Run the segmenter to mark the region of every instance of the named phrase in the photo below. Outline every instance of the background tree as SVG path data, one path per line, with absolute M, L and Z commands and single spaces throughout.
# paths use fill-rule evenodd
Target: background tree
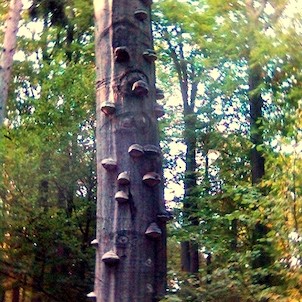
M 94 76 L 91 72 L 93 66 L 91 18 L 83 1 L 63 6 L 63 12 L 68 15 L 70 11 L 77 12 L 76 16 L 70 17 L 68 24 L 73 23 L 75 28 L 85 23 L 67 44 L 72 48 L 72 56 L 67 54 L 70 48 L 61 47 L 66 41 L 66 24 L 54 24 L 48 21 L 54 12 L 48 9 L 42 14 L 43 20 L 38 15 L 32 16 L 34 20 L 23 23 L 23 31 L 30 35 L 19 37 L 19 46 L 21 60 L 15 64 L 12 91 L 8 105 L 8 128 L 3 130 L 6 137 L 1 146 L 1 162 L 3 170 L 1 181 L 1 266 L 1 287 L 6 299 L 33 301 L 85 301 L 92 284 L 93 250 L 89 245 L 93 237 L 96 188 L 94 137 L 94 95 L 93 88 Z M 12 288 L 21 288 L 20 292 L 11 297 Z M 43 32 L 38 29 L 43 27 Z
M 183 129 L 183 140 L 186 148 L 185 155 L 185 168 L 183 180 L 184 185 L 183 208 L 182 214 L 183 220 L 187 222 L 192 226 L 198 226 L 199 220 L 196 215 L 198 208 L 196 201 L 194 190 L 197 184 L 197 164 L 196 160 L 197 146 L 197 131 L 198 127 L 197 120 L 197 108 L 198 88 L 202 75 L 202 67 L 201 62 L 203 55 L 193 43 L 189 49 L 185 45 L 190 43 L 190 38 L 186 40 L 186 30 L 181 22 L 177 22 L 174 18 L 172 22 L 169 19 L 169 12 L 172 5 L 173 9 L 177 7 L 177 14 L 181 9 L 185 9 L 190 15 L 189 5 L 177 3 L 177 5 L 168 2 L 157 8 L 157 14 L 155 20 L 155 26 L 158 36 L 158 45 L 161 49 L 166 61 L 165 68 L 170 72 L 176 74 L 179 87 L 182 107 Z M 181 245 L 181 266 L 183 271 L 193 273 L 197 273 L 199 269 L 199 262 L 198 243 L 193 237 L 189 240 L 183 241 Z
M 211 181 L 210 194 L 204 196 L 205 184 L 198 185 L 195 193 L 198 201 L 202 206 L 198 212 L 200 224 L 195 234 L 191 228 L 190 237 L 195 236 L 206 251 L 212 251 L 212 263 L 210 271 L 202 265 L 200 270 L 205 273 L 211 272 L 211 284 L 201 284 L 199 294 L 194 289 L 189 293 L 182 287 L 183 299 L 189 296 L 188 301 L 204 299 L 217 301 L 223 296 L 231 301 L 235 299 L 251 299 L 257 301 L 261 295 L 272 299 L 280 296 L 274 296 L 276 288 L 284 286 L 267 277 L 281 274 L 279 262 L 282 257 L 272 239 L 276 233 L 269 228 L 274 224 L 269 218 L 272 207 L 266 203 L 266 197 L 273 192 L 268 188 L 263 189 L 264 180 L 256 185 L 256 179 L 264 170 L 264 158 L 271 158 L 264 150 L 275 140 L 280 141 L 275 131 L 269 130 L 280 117 L 280 97 L 284 99 L 284 88 L 277 98 L 271 87 L 272 74 L 280 74 L 280 69 L 286 69 L 283 58 L 287 52 L 282 46 L 284 37 L 290 32 L 284 25 L 287 13 L 287 2 L 254 1 L 222 3 L 215 1 L 191 1 L 187 7 L 171 1 L 161 1 L 160 3 L 171 23 L 181 24 L 186 31 L 186 38 L 192 40 L 184 49 L 192 50 L 191 45 L 199 45 L 204 55 L 204 77 L 209 74 L 208 80 L 201 81 L 204 85 L 200 85 L 205 92 L 205 99 L 211 96 L 212 118 L 215 114 L 222 115 L 214 122 L 209 142 L 211 154 L 209 162 Z M 250 161 L 250 149 L 255 153 L 260 162 Z M 202 142 L 206 135 L 203 130 L 196 140 Z M 248 120 L 251 108 L 254 121 L 249 125 Z M 199 172 L 206 168 L 206 156 L 203 165 L 198 167 Z M 223 288 L 229 288 L 226 283 L 231 284 L 232 290 L 224 293 Z M 255 229 L 255 225 L 259 227 L 257 236 L 249 230 Z M 181 238 L 183 232 L 177 228 L 175 234 Z M 263 260 L 269 256 L 269 261 L 258 263 L 259 259 Z M 291 108 L 295 111 L 296 105 L 287 103 Z M 272 174 L 268 173 L 264 178 L 269 180 Z M 205 283 L 210 280 L 208 276 L 204 278 Z M 250 270 L 251 264 L 258 269 Z M 251 188 L 252 174 L 254 186 Z M 291 76 L 296 77 L 294 72 L 290 72 Z M 168 56 L 163 57 L 168 63 Z M 261 287 L 264 282 L 267 288 Z M 281 80 L 289 77 L 289 73 Z M 177 11 L 180 6 L 182 13 Z
M 13 58 L 16 48 L 16 44 L 17 36 L 19 21 L 21 17 L 22 5 L 22 0 L 11 0 L 9 10 L 5 27 L 4 37 L 1 56 L 0 59 L 0 125 L 2 125 L 4 120 L 5 114 L 5 107 L 6 107 L 8 91 L 11 74 Z

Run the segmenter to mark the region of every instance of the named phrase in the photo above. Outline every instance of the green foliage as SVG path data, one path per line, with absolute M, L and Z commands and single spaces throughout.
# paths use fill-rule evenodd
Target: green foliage
M 260 3 L 253 0 L 250 8 L 247 1 L 216 1 L 158 1 L 154 15 L 157 43 L 162 64 L 158 68 L 158 76 L 170 90 L 173 83 L 181 88 L 186 83 L 190 89 L 194 79 L 200 80 L 194 110 L 197 117 L 196 127 L 183 132 L 185 142 L 196 134 L 197 142 L 196 154 L 198 165 L 196 172 L 198 185 L 190 191 L 190 197 L 185 199 L 198 207 L 191 207 L 190 217 L 185 217 L 179 204 L 174 225 L 171 230 L 169 245 L 174 252 L 170 255 L 169 268 L 170 292 L 164 301 L 277 301 L 301 301 L 301 290 L 298 284 L 301 280 L 301 243 L 301 198 L 299 173 L 301 160 L 301 59 L 297 56 L 301 47 L 301 36 L 299 14 L 289 17 L 285 8 L 289 1 L 266 1 L 263 10 Z M 251 186 L 250 150 L 254 147 L 250 140 L 249 105 L 250 98 L 260 96 L 264 99 L 263 117 L 257 121 L 252 134 L 262 133 L 263 142 L 256 147 L 265 159 L 265 176 L 259 184 Z M 180 258 L 174 254 L 180 250 L 179 241 L 193 240 L 199 243 L 201 256 L 200 271 L 197 279 L 180 271 Z M 177 69 L 175 54 L 186 63 L 187 80 Z M 267 257 L 261 266 L 253 269 L 253 265 L 260 255 Z M 189 115 L 180 124 L 178 115 L 174 122 L 183 126 L 191 120 Z M 251 75 L 258 77 L 256 87 L 250 88 Z M 208 264 L 203 255 L 212 255 L 212 262 Z M 168 141 L 173 141 L 173 132 L 166 132 Z M 173 126 L 173 116 L 169 114 L 169 127 Z M 192 225 L 192 216 L 199 221 L 199 225 Z M 251 73 L 260 65 L 261 72 L 256 74 Z M 180 179 L 178 167 L 173 167 Z M 198 71 L 192 77 L 194 68 Z
M 197 183 L 185 200 L 193 204 L 189 217 L 184 215 L 181 206 L 183 192 L 175 192 L 176 218 L 169 226 L 168 259 L 168 294 L 162 301 L 226 301 L 301 301 L 301 210 L 301 127 L 302 116 L 301 101 L 301 24 L 299 16 L 287 17 L 284 8 L 288 1 L 266 1 L 266 9 L 262 10 L 260 1 L 253 1 L 253 8 L 248 7 L 248 1 L 195 0 L 185 1 L 160 0 L 154 3 L 153 17 L 157 50 L 160 58 L 157 70 L 159 86 L 165 90 L 167 100 L 162 101 L 168 114 L 161 121 L 160 127 L 168 187 L 177 191 L 185 179 L 185 149 L 182 144 L 196 137 L 196 156 L 198 164 L 195 173 Z M 32 298 L 40 298 L 44 301 L 84 301 L 93 284 L 94 251 L 88 245 L 94 234 L 95 193 L 94 110 L 94 82 L 92 8 L 90 1 L 83 0 L 65 1 L 35 1 L 24 22 L 30 22 L 30 17 L 44 25 L 43 31 L 34 33 L 34 40 L 27 36 L 19 37 L 19 48 L 25 57 L 14 65 L 14 80 L 11 85 L 7 125 L 1 129 L 0 160 L 2 171 L 0 182 L 0 298 L 15 286 L 19 286 Z M 265 158 L 265 176 L 259 184 L 251 186 L 250 150 L 253 146 L 250 140 L 249 97 L 258 95 L 264 99 L 263 118 L 256 123 L 263 136 L 263 143 L 256 148 Z M 180 271 L 180 241 L 198 241 L 200 248 L 200 269 L 197 278 Z M 258 65 L 262 66 L 259 84 L 251 92 L 249 79 L 252 69 Z M 259 255 L 268 255 L 270 259 L 264 266 L 252 269 L 253 262 L 259 259 Z M 255 236 L 255 226 L 266 227 L 265 236 Z M 0 8 L 1 25 L 4 21 L 5 2 Z M 188 94 L 184 103 L 182 93 L 186 90 Z M 194 88 L 197 83 L 197 91 L 194 99 Z M 190 109 L 184 113 L 185 104 Z M 199 224 L 192 225 L 192 219 Z
M 2 171 L 0 182 L 0 255 L 1 291 L 8 297 L 12 288 L 16 287 L 20 288 L 23 296 L 44 301 L 85 301 L 87 293 L 91 291 L 94 275 L 94 251 L 89 245 L 94 236 L 95 224 L 96 183 L 94 138 L 94 124 L 95 108 L 94 85 L 95 78 L 91 43 L 92 39 L 91 20 L 92 7 L 84 12 L 85 1 L 76 1 L 73 6 L 64 7 L 69 28 L 61 27 L 61 24 L 44 22 L 44 32 L 36 32 L 34 41 L 25 37 L 20 37 L 19 49 L 24 58 L 14 64 L 14 80 L 11 86 L 6 125 L 1 129 L 0 160 Z M 47 11 L 41 12 L 43 20 L 37 15 L 37 23 L 47 20 L 55 12 L 39 6 Z M 66 35 L 72 31 L 72 35 L 66 39 Z M 76 14 L 72 19 L 71 13 Z

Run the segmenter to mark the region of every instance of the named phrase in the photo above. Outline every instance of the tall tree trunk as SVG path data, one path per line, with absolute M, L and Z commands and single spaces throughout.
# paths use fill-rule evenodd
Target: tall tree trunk
M 13 287 L 12 292 L 12 302 L 19 302 L 20 300 L 20 289 L 19 285 L 15 285 L 17 286 Z
M 264 101 L 261 95 L 261 91 L 260 86 L 263 82 L 263 70 L 260 64 L 254 61 L 251 56 L 252 51 L 256 44 L 255 32 L 258 30 L 261 31 L 264 23 L 260 22 L 260 17 L 265 10 L 267 1 L 262 1 L 260 6 L 254 5 L 256 1 L 245 0 L 246 10 L 250 25 L 249 42 L 249 69 L 248 73 L 249 89 L 250 119 L 250 137 L 253 145 L 250 158 L 251 166 L 251 179 L 253 186 L 259 183 L 265 174 L 265 161 L 259 147 L 263 144 L 263 137 L 262 122 Z M 252 268 L 257 269 L 263 269 L 263 271 L 271 265 L 273 260 L 270 254 L 270 248 L 269 243 L 265 242 L 265 238 L 269 230 L 263 221 L 258 221 L 253 229 L 252 238 L 252 247 L 255 252 L 254 258 L 252 261 Z M 269 273 L 255 274 L 255 283 L 264 284 L 270 286 L 272 276 Z M 275 8 L 274 22 L 279 18 L 286 5 L 286 0 Z
M 196 123 L 197 117 L 195 111 L 195 104 L 199 81 L 195 77 L 195 72 L 191 72 L 189 76 L 188 66 L 184 54 L 183 46 L 181 43 L 178 45 L 179 49 L 178 55 L 175 48 L 169 40 L 166 40 L 172 60 L 177 73 L 181 94 L 183 106 L 184 130 L 184 141 L 186 146 L 185 163 L 186 163 L 184 179 L 184 192 L 183 213 L 184 219 L 188 220 L 193 226 L 197 226 L 199 222 L 196 216 L 197 208 L 197 204 L 193 200 L 192 191 L 196 186 L 197 182 L 196 171 L 196 150 L 197 146 L 196 129 Z M 196 241 L 189 240 L 181 242 L 181 269 L 186 272 L 193 273 L 197 273 L 199 269 L 199 261 L 198 244 Z M 189 87 L 189 82 L 191 82 L 191 87 Z M 190 67 L 194 70 L 194 66 Z M 167 34 L 169 36 L 167 31 L 165 30 Z
M 265 163 L 263 155 L 259 150 L 259 146 L 263 145 L 263 137 L 261 121 L 263 114 L 263 101 L 259 87 L 262 82 L 262 67 L 258 64 L 256 65 L 250 65 L 249 74 L 249 85 L 250 95 L 249 99 L 250 105 L 250 120 L 251 142 L 253 143 L 253 147 L 251 151 L 251 168 L 252 184 L 257 185 L 255 184 L 259 183 L 265 174 Z M 269 248 L 263 240 L 266 236 L 269 230 L 267 226 L 261 221 L 257 222 L 253 231 L 252 238 L 253 249 L 257 250 L 257 251 L 252 262 L 252 267 L 255 269 L 260 268 L 264 269 L 273 263 L 271 257 L 269 254 Z M 255 281 L 261 284 L 270 284 L 270 274 L 264 274 L 261 276 L 256 276 Z
M 5 25 L 5 29 L 3 45 L 2 53 L 0 59 L 0 125 L 3 125 L 4 120 L 5 116 L 5 111 L 7 100 L 9 83 L 11 75 L 13 61 L 13 57 L 15 52 L 17 41 L 17 34 L 19 21 L 21 17 L 22 6 L 22 0 L 11 0 L 10 5 L 9 14 Z
M 184 218 L 188 220 L 192 226 L 198 226 L 199 222 L 197 216 L 197 205 L 193 198 L 194 192 L 191 191 L 196 187 L 197 182 L 196 173 L 197 164 L 196 166 L 196 115 L 192 107 L 184 106 L 184 116 L 185 122 L 184 139 L 186 147 L 186 154 L 185 158 L 186 164 L 184 182 L 184 201 L 183 212 Z M 198 246 L 197 242 L 191 240 L 189 241 L 185 241 L 181 243 L 181 265 L 183 271 L 193 273 L 197 273 L 199 269 L 199 259 Z
M 262 75 L 262 70 L 260 65 L 250 66 L 249 79 L 249 87 L 250 95 L 249 99 L 250 105 L 250 120 L 251 140 L 253 147 L 251 151 L 251 163 L 252 183 L 255 184 L 259 182 L 264 175 L 264 159 L 262 154 L 257 148 L 263 144 L 263 137 L 261 127 L 262 110 L 263 106 L 263 100 L 260 92 L 256 92 L 259 90 L 259 86 L 262 82 L 261 73 Z
M 97 127 L 96 131 L 97 147 L 97 176 L 98 180 L 97 211 L 96 258 L 95 283 L 94 293 L 89 296 L 96 296 L 97 302 L 146 302 L 157 301 L 165 292 L 166 260 L 166 248 L 165 211 L 163 200 L 162 169 L 156 114 L 154 110 L 156 94 L 154 60 L 156 56 L 153 49 L 150 15 L 152 0 L 110 0 L 104 1 L 94 0 L 96 27 L 97 103 Z

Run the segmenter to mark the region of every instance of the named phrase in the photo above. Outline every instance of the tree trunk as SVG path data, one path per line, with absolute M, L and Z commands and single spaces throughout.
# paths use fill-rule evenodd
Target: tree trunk
M 157 301 L 165 292 L 166 260 L 166 238 L 165 221 L 167 217 L 163 201 L 162 168 L 156 114 L 154 110 L 156 93 L 154 59 L 150 14 L 151 0 L 110 0 L 104 1 L 94 0 L 96 27 L 97 117 L 96 135 L 97 143 L 97 174 L 98 182 L 97 205 L 97 236 L 95 241 L 96 253 L 95 289 L 89 296 L 95 296 L 98 302 L 146 302 Z
M 176 50 L 172 45 L 169 40 L 166 40 L 177 73 L 183 105 L 184 131 L 184 140 L 186 147 L 185 161 L 186 163 L 184 179 L 184 192 L 183 213 L 184 219 L 188 220 L 193 226 L 197 226 L 199 222 L 197 216 L 196 218 L 197 205 L 192 198 L 192 191 L 196 186 L 197 182 L 196 171 L 197 166 L 196 161 L 196 147 L 197 143 L 196 132 L 196 125 L 197 117 L 194 111 L 195 107 L 195 102 L 198 89 L 198 80 L 196 80 L 194 72 L 189 75 L 188 66 L 184 56 L 183 45 L 179 43 L 179 54 L 177 54 Z M 198 244 L 196 241 L 188 240 L 181 243 L 181 269 L 186 272 L 193 273 L 197 273 L 199 269 L 199 261 Z M 189 83 L 191 79 L 190 98 L 189 95 Z
M 263 143 L 263 135 L 261 125 L 261 120 L 263 116 L 262 109 L 263 111 L 263 100 L 260 92 L 257 91 L 262 81 L 262 69 L 260 65 L 256 65 L 250 68 L 249 73 L 249 86 L 250 96 L 249 100 L 250 104 L 250 120 L 251 142 L 253 143 L 253 147 L 251 151 L 251 168 L 252 184 L 256 184 L 259 183 L 265 174 L 265 168 L 264 166 L 265 162 L 262 153 L 258 149 Z M 252 267 L 255 269 L 260 268 L 264 269 L 270 266 L 272 262 L 272 259 L 269 253 L 270 248 L 264 240 L 269 230 L 269 228 L 260 220 L 255 226 L 252 236 L 252 241 L 253 249 L 258 251 L 252 262 Z M 255 277 L 255 283 L 270 285 L 270 275 L 267 273 Z
M 263 137 L 261 127 L 262 110 L 263 106 L 263 100 L 260 92 L 256 92 L 260 85 L 262 81 L 261 75 L 262 71 L 260 64 L 250 68 L 249 79 L 249 87 L 250 95 L 249 99 L 250 103 L 250 118 L 251 140 L 252 144 L 253 142 L 253 147 L 251 151 L 251 161 L 252 183 L 254 184 L 258 183 L 264 175 L 264 159 L 261 152 L 257 148 L 263 144 Z
M 185 105 L 184 113 L 185 125 L 184 135 L 184 139 L 187 150 L 185 159 L 186 163 L 184 182 L 184 199 L 183 214 L 185 219 L 189 219 L 188 220 L 192 226 L 198 226 L 199 222 L 197 216 L 197 205 L 193 197 L 194 193 L 192 191 L 196 186 L 197 182 L 196 171 L 196 116 L 192 108 L 188 109 Z M 182 270 L 186 272 L 194 273 L 198 273 L 199 267 L 199 262 L 198 243 L 194 241 L 190 240 L 181 243 L 181 262 Z
M 17 34 L 19 21 L 21 17 L 22 6 L 22 0 L 11 0 L 10 5 L 9 14 L 6 22 L 5 29 L 4 39 L 3 44 L 3 48 L 0 60 L 0 125 L 3 125 L 4 120 L 5 116 L 5 111 L 7 100 L 9 83 L 11 75 L 13 61 L 13 57 L 15 52 L 17 40 Z
M 17 284 L 17 286 L 13 287 L 12 292 L 12 302 L 19 302 L 20 300 L 20 288 Z

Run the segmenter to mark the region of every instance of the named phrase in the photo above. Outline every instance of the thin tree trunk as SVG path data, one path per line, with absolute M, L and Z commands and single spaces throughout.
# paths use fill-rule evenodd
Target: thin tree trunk
M 163 33 L 162 38 L 166 40 L 169 49 L 169 53 L 173 62 L 178 78 L 183 105 L 183 117 L 185 122 L 184 129 L 184 139 L 186 147 L 185 162 L 186 164 L 184 178 L 184 192 L 183 213 L 184 219 L 189 221 L 193 225 L 198 226 L 198 220 L 195 215 L 197 210 L 196 205 L 192 199 L 192 191 L 196 186 L 197 181 L 196 174 L 196 113 L 194 113 L 196 96 L 197 94 L 199 81 L 195 77 L 195 72 L 189 73 L 188 68 L 184 54 L 183 46 L 180 42 L 176 48 L 172 45 L 171 41 L 166 38 L 169 34 L 167 29 L 163 29 Z M 192 273 L 197 273 L 199 269 L 199 262 L 198 245 L 197 241 L 188 240 L 181 242 L 181 271 Z M 189 83 L 191 79 L 191 88 L 189 92 Z M 190 67 L 194 70 L 194 66 Z
M 89 294 L 95 296 L 98 302 L 155 302 L 165 293 L 166 259 L 166 236 L 164 215 L 157 215 L 164 212 L 162 177 L 162 167 L 156 116 L 154 109 L 156 96 L 153 46 L 150 17 L 152 1 L 142 0 L 127 1 L 123 0 L 94 1 L 96 25 L 97 102 L 97 127 L 96 131 L 97 145 L 97 176 L 98 180 L 97 207 L 96 262 L 94 293 Z
M 250 118 L 251 140 L 252 144 L 253 142 L 253 147 L 251 151 L 251 161 L 252 183 L 255 184 L 261 180 L 265 173 L 264 168 L 264 159 L 262 153 L 257 148 L 263 144 L 263 137 L 261 127 L 262 112 L 263 104 L 263 100 L 260 92 L 257 92 L 257 90 L 262 81 L 261 75 L 262 71 L 260 64 L 250 68 L 249 80 L 249 84 L 250 98 L 249 97 L 250 105 Z
M 186 163 L 184 179 L 184 191 L 183 214 L 184 218 L 189 221 L 192 225 L 197 226 L 198 224 L 198 219 L 195 215 L 197 210 L 196 203 L 192 199 L 192 191 L 196 186 L 197 182 L 196 171 L 197 166 L 196 161 L 196 147 L 197 143 L 196 132 L 196 114 L 194 111 L 196 98 L 198 87 L 198 81 L 195 81 L 193 74 L 192 77 L 192 81 L 190 97 L 189 96 L 189 77 L 188 70 L 183 51 L 182 45 L 179 45 L 179 57 L 177 54 L 175 49 L 169 41 L 167 41 L 172 59 L 176 70 L 181 91 L 183 105 L 184 131 L 184 141 L 186 146 L 185 163 Z M 197 273 L 199 269 L 199 264 L 198 243 L 195 241 L 189 240 L 181 243 L 181 269 L 186 272 Z
M 17 286 L 13 287 L 12 292 L 12 302 L 19 302 L 20 300 L 20 288 L 17 284 Z
M 186 163 L 184 182 L 184 199 L 183 214 L 185 219 L 189 219 L 188 220 L 192 226 L 198 226 L 199 221 L 196 215 L 198 210 L 197 205 L 193 197 L 195 193 L 191 191 L 197 186 L 196 167 L 197 169 L 196 160 L 196 115 L 191 107 L 187 106 L 186 102 L 184 100 L 184 115 L 185 123 L 184 138 L 185 144 L 187 148 L 185 157 Z M 194 241 L 190 240 L 181 243 L 181 265 L 183 271 L 193 273 L 197 273 L 199 269 L 199 262 L 198 243 Z
M 257 185 L 255 184 L 259 183 L 265 174 L 264 158 L 259 148 L 263 143 L 263 137 L 261 121 L 263 114 L 263 101 L 259 87 L 262 81 L 262 69 L 260 65 L 256 65 L 250 68 L 249 78 L 250 102 L 250 120 L 251 142 L 253 143 L 253 147 L 251 151 L 251 168 L 252 184 Z M 261 241 L 265 238 L 269 230 L 269 228 L 261 221 L 257 222 L 253 231 L 252 238 L 253 249 L 258 251 L 252 262 L 252 267 L 255 269 L 260 268 L 264 269 L 270 266 L 272 262 L 272 259 L 269 253 L 269 244 Z M 269 274 L 255 277 L 255 283 L 270 285 L 270 280 L 271 278 Z
M 5 31 L 4 36 L 3 47 L 1 56 L 0 61 L 0 125 L 4 125 L 3 124 L 5 116 L 5 110 L 7 101 L 9 84 L 10 79 L 12 70 L 13 58 L 16 49 L 17 39 L 17 34 L 19 21 L 21 17 L 22 6 L 22 0 L 11 0 L 10 5 L 9 14 L 5 26 Z

